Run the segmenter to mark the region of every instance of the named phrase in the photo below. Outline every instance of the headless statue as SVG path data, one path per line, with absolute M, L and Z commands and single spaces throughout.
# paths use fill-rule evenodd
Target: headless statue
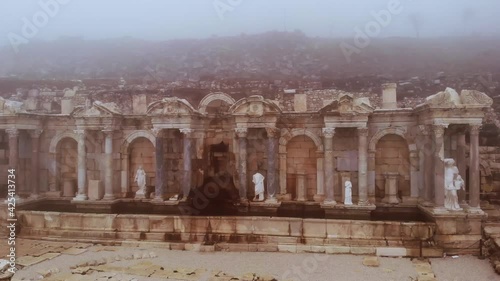
M 345 184 L 345 192 L 344 205 L 352 205 L 352 185 L 351 181 L 346 181 Z
M 146 174 L 142 166 L 139 166 L 139 167 L 136 172 L 135 178 L 135 182 L 137 182 L 139 188 L 136 193 L 136 198 L 145 198 L 146 190 Z
M 444 160 L 445 164 L 445 200 L 444 204 L 446 209 L 454 211 L 458 211 L 463 209 L 459 206 L 458 199 L 457 190 L 464 189 L 465 184 L 463 180 L 459 174 L 459 172 L 454 160 L 450 158 Z
M 262 174 L 258 173 L 257 173 L 253 175 L 253 182 L 255 185 L 255 196 L 253 200 L 254 201 L 264 201 L 264 177 Z

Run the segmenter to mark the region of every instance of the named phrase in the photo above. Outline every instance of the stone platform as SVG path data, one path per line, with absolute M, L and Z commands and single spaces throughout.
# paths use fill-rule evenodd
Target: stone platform
M 31 237 L 71 241 L 84 241 L 96 243 L 120 244 L 126 241 L 135 241 L 139 243 L 165 243 L 184 248 L 190 247 L 213 246 L 213 250 L 266 251 L 346 253 L 359 254 L 393 253 L 398 256 L 419 256 L 421 243 L 423 246 L 422 255 L 439 256 L 443 252 L 438 248 L 430 247 L 427 241 L 431 240 L 435 232 L 435 224 L 423 222 L 397 222 L 315 219 L 262 217 L 217 217 L 110 214 L 92 214 L 32 211 L 18 211 L 18 217 L 21 224 L 21 237 Z

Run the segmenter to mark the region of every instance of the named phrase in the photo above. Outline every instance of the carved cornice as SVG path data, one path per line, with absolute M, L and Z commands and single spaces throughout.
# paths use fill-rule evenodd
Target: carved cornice
M 335 133 L 335 128 L 330 128 L 330 127 L 328 128 L 323 128 L 322 133 L 323 131 L 323 136 L 327 138 L 333 138 L 333 137 Z

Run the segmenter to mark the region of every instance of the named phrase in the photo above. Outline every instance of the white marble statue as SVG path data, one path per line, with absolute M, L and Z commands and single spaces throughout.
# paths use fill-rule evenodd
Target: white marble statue
M 444 159 L 445 167 L 445 200 L 444 204 L 446 209 L 456 211 L 462 210 L 459 205 L 458 200 L 457 190 L 464 189 L 464 182 L 460 175 L 457 167 L 454 160 L 450 158 Z
M 142 166 L 139 166 L 139 167 L 136 172 L 135 181 L 136 182 L 137 182 L 139 188 L 136 193 L 136 197 L 139 197 L 144 198 L 146 193 L 146 174 Z
M 255 185 L 255 196 L 253 200 L 254 201 L 264 201 L 264 177 L 262 174 L 258 173 L 257 173 L 253 175 L 253 182 Z
M 351 181 L 347 180 L 345 183 L 345 192 L 344 205 L 352 205 L 352 185 Z

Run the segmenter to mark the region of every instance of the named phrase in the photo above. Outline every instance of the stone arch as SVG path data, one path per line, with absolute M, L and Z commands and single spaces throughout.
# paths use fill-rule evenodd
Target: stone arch
M 294 129 L 290 130 L 285 130 L 279 140 L 279 145 L 280 163 L 279 167 L 280 171 L 279 175 L 280 183 L 280 192 L 285 200 L 291 200 L 291 195 L 287 193 L 287 145 L 289 141 L 298 136 L 306 136 L 315 144 L 317 153 L 316 164 L 316 194 L 314 200 L 321 200 L 324 193 L 324 189 L 323 184 L 324 184 L 323 169 L 322 169 L 324 160 L 323 149 L 323 144 L 320 136 L 309 129 Z
M 122 144 L 121 149 L 121 157 L 122 161 L 121 162 L 122 167 L 121 168 L 121 190 L 123 194 L 127 194 L 130 190 L 131 186 L 130 185 L 129 172 L 130 167 L 129 150 L 130 146 L 136 139 L 143 138 L 147 138 L 152 144 L 154 148 L 156 144 L 156 139 L 155 135 L 151 132 L 146 130 L 138 130 L 140 131 L 135 131 L 126 136 Z
M 213 93 L 209 94 L 202 99 L 198 107 L 198 111 L 203 114 L 207 113 L 206 112 L 207 107 L 210 103 L 214 101 L 219 100 L 223 101 L 231 106 L 236 102 L 232 97 L 225 93 L 219 92 L 215 93 Z
M 130 145 L 135 139 L 143 137 L 149 139 L 155 148 L 156 140 L 156 138 L 152 132 L 145 130 L 139 130 L 141 131 L 136 131 L 128 135 L 124 140 L 121 148 L 121 152 L 122 154 L 126 154 L 128 153 L 128 149 Z
M 57 151 L 57 146 L 62 139 L 67 138 L 71 138 L 78 142 L 78 141 L 77 137 L 75 133 L 69 131 L 65 131 L 65 132 L 60 133 L 53 137 L 50 143 L 49 148 L 49 153 L 51 153 L 55 154 Z
M 484 172 L 484 176 L 491 176 L 491 170 L 490 166 L 488 162 L 484 160 L 480 160 L 480 170 L 483 174 Z
M 415 152 L 417 152 L 416 147 L 411 141 L 411 140 L 406 137 L 406 129 L 405 129 L 401 127 L 393 127 L 389 128 L 386 128 L 378 131 L 370 140 L 368 148 L 369 148 L 369 152 L 375 152 L 376 150 L 376 146 L 379 140 L 383 137 L 387 135 L 393 134 L 397 135 L 401 137 L 407 142 L 409 150 L 410 153 Z
M 280 146 L 286 146 L 289 141 L 293 138 L 297 136 L 304 135 L 308 136 L 315 144 L 318 151 L 323 151 L 323 144 L 321 138 L 316 134 L 310 130 L 308 129 L 297 129 L 299 128 L 286 132 L 281 138 L 280 136 L 279 142 Z

